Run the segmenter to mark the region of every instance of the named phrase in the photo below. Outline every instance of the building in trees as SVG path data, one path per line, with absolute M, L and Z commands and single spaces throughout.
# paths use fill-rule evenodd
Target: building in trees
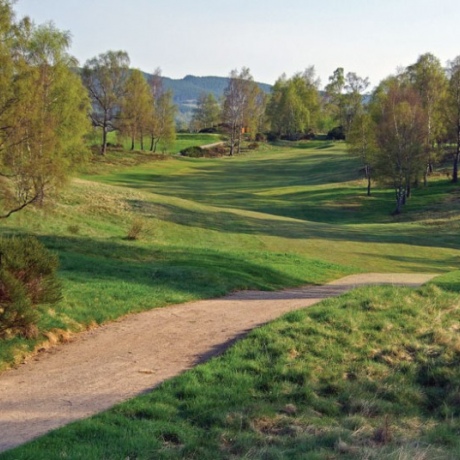
M 243 68 L 239 73 L 236 69 L 231 71 L 229 82 L 224 92 L 224 99 L 222 113 L 222 120 L 229 132 L 230 155 L 240 151 L 243 132 L 247 131 L 254 133 L 260 121 L 261 111 L 263 114 L 263 101 L 265 100 L 261 95 L 261 90 L 253 78 L 248 68 Z

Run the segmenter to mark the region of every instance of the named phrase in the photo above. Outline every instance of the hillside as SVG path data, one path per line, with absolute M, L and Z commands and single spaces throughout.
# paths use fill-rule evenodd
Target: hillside
M 185 116 L 185 118 L 189 118 L 192 110 L 196 106 L 196 102 L 202 93 L 212 93 L 218 99 L 222 97 L 225 89 L 228 84 L 229 78 L 225 77 L 207 76 L 201 77 L 188 75 L 181 79 L 174 79 L 167 77 L 162 77 L 164 88 L 173 92 L 174 96 L 174 103 L 178 106 L 179 112 Z M 258 83 L 260 88 L 268 94 L 271 90 L 271 85 L 263 83 Z M 146 73 L 147 79 L 150 75 Z

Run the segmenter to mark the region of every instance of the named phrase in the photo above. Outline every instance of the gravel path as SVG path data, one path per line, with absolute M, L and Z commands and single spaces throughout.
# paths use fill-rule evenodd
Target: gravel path
M 91 331 L 77 335 L 72 341 L 40 353 L 19 367 L 0 374 L 0 452 L 22 444 L 53 429 L 104 410 L 122 401 L 152 389 L 164 380 L 172 377 L 219 353 L 250 330 L 267 322 L 288 311 L 309 306 L 325 298 L 339 295 L 355 287 L 368 284 L 391 284 L 417 287 L 436 276 L 429 274 L 366 274 L 349 276 L 320 287 L 309 287 L 273 292 L 244 291 L 222 298 L 177 305 L 133 315 Z

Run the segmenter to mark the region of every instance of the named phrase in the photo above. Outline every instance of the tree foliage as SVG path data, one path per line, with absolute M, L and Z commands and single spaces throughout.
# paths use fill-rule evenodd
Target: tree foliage
M 42 204 L 46 197 L 58 191 L 65 183 L 70 173 L 85 157 L 84 135 L 89 129 L 88 117 L 89 105 L 88 97 L 79 77 L 73 72 L 77 62 L 66 52 L 70 44 L 70 34 L 58 30 L 51 24 L 36 27 L 27 17 L 15 24 L 9 2 L 0 1 L 0 59 L 2 64 L 0 74 L 0 192 L 4 213 L 1 217 L 7 217 L 31 204 Z
M 45 248 L 35 237 L 0 237 L 0 338 L 10 337 L 19 334 L 28 337 L 35 337 L 38 332 L 37 325 L 39 318 L 38 310 L 41 305 L 53 305 L 61 300 L 61 285 L 57 278 L 58 259 Z
M 248 131 L 253 135 L 260 122 L 260 118 L 264 111 L 264 103 L 265 99 L 260 88 L 254 81 L 249 69 L 245 67 L 239 72 L 235 69 L 231 71 L 228 85 L 224 92 L 224 98 L 222 115 L 223 121 L 229 132 L 230 155 L 240 151 L 243 132 Z
M 147 133 L 150 138 L 150 151 L 156 152 L 159 146 L 163 152 L 172 145 L 176 137 L 175 116 L 178 109 L 173 102 L 173 94 L 171 90 L 165 90 L 163 86 L 163 81 L 161 75 L 161 69 L 157 68 L 149 80 L 150 91 L 153 99 L 147 126 Z
M 120 109 L 120 105 L 125 93 L 126 87 L 126 81 L 129 75 L 129 66 L 130 60 L 128 54 L 123 51 L 109 51 L 87 61 L 84 66 L 82 72 L 83 81 L 89 93 L 91 99 L 92 107 L 91 119 L 94 127 L 100 128 L 102 132 L 101 154 L 105 155 L 107 144 L 107 133 L 118 128 L 116 124 Z
M 317 125 L 317 121 L 320 107 L 320 103 L 318 89 L 319 82 L 315 77 L 315 72 L 313 67 L 309 67 L 304 73 L 298 73 L 289 79 L 284 75 L 279 78 L 274 85 L 271 98 L 267 106 L 267 115 L 272 132 L 290 139 L 300 137 L 304 134 L 310 131 L 314 131 Z
M 361 113 L 363 104 L 363 99 L 365 92 L 369 86 L 369 82 L 368 78 L 362 78 L 352 71 L 345 74 L 344 69 L 340 67 L 335 70 L 332 76 L 329 77 L 329 84 L 325 87 L 326 95 L 326 107 L 337 126 L 341 126 L 346 136 L 351 128 L 355 117 Z
M 154 105 L 154 100 L 148 83 L 140 70 L 135 69 L 130 72 L 125 85 L 123 98 L 121 99 L 120 106 L 119 126 L 121 134 L 127 136 L 131 139 L 131 150 L 134 150 L 135 142 L 136 139 L 140 140 L 141 150 L 144 150 L 144 136 L 148 131 Z
M 388 182 L 392 185 L 395 191 L 396 203 L 395 214 L 401 213 L 402 206 L 410 195 L 412 184 L 416 181 L 423 170 L 424 148 L 426 138 L 427 118 L 420 96 L 412 86 L 406 84 L 397 78 L 393 78 L 383 82 L 375 93 L 377 109 L 375 113 L 376 127 L 376 142 L 379 152 L 376 159 L 376 169 L 381 180 Z
M 430 53 L 425 53 L 419 57 L 416 63 L 407 67 L 406 74 L 410 82 L 419 95 L 426 113 L 426 136 L 425 143 L 426 165 L 424 178 L 425 184 L 428 173 L 432 171 L 435 154 L 435 144 L 444 134 L 444 125 L 442 122 L 442 116 L 444 109 L 447 84 L 447 79 L 446 74 L 438 58 Z
M 460 55 L 448 63 L 448 73 L 449 77 L 445 116 L 445 122 L 447 126 L 447 130 L 448 138 L 455 144 L 455 150 L 452 171 L 452 182 L 457 183 L 458 181 L 458 171 L 460 155 Z
M 197 102 L 197 107 L 193 110 L 193 114 L 190 125 L 192 131 L 197 131 L 214 127 L 219 123 L 221 111 L 219 103 L 212 93 L 202 93 Z

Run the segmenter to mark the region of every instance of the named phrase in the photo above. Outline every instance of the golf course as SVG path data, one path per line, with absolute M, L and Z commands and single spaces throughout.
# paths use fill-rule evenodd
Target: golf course
M 322 140 L 261 144 L 257 150 L 245 150 L 237 157 L 193 158 L 137 152 L 110 152 L 104 157 L 95 157 L 48 209 L 27 209 L 3 222 L 2 234 L 33 234 L 59 258 L 63 297 L 57 307 L 41 309 L 38 338 L 15 337 L 0 342 L 1 367 L 21 366 L 39 352 L 73 340 L 83 331 L 92 331 L 129 315 L 170 305 L 221 297 L 237 291 L 276 291 L 303 286 L 318 286 L 352 274 L 381 273 L 432 274 L 436 277 L 421 288 L 369 285 L 286 315 L 249 333 L 217 356 L 135 398 L 91 418 L 70 425 L 0 455 L 0 459 L 106 459 L 330 458 L 453 459 L 460 455 L 458 412 L 460 395 L 458 294 L 460 286 L 458 231 L 460 227 L 460 191 L 440 170 L 431 176 L 427 186 L 415 189 L 401 214 L 393 215 L 394 191 L 376 185 L 368 198 L 359 161 L 348 153 L 345 143 Z M 178 135 L 182 146 L 219 142 L 218 135 Z

